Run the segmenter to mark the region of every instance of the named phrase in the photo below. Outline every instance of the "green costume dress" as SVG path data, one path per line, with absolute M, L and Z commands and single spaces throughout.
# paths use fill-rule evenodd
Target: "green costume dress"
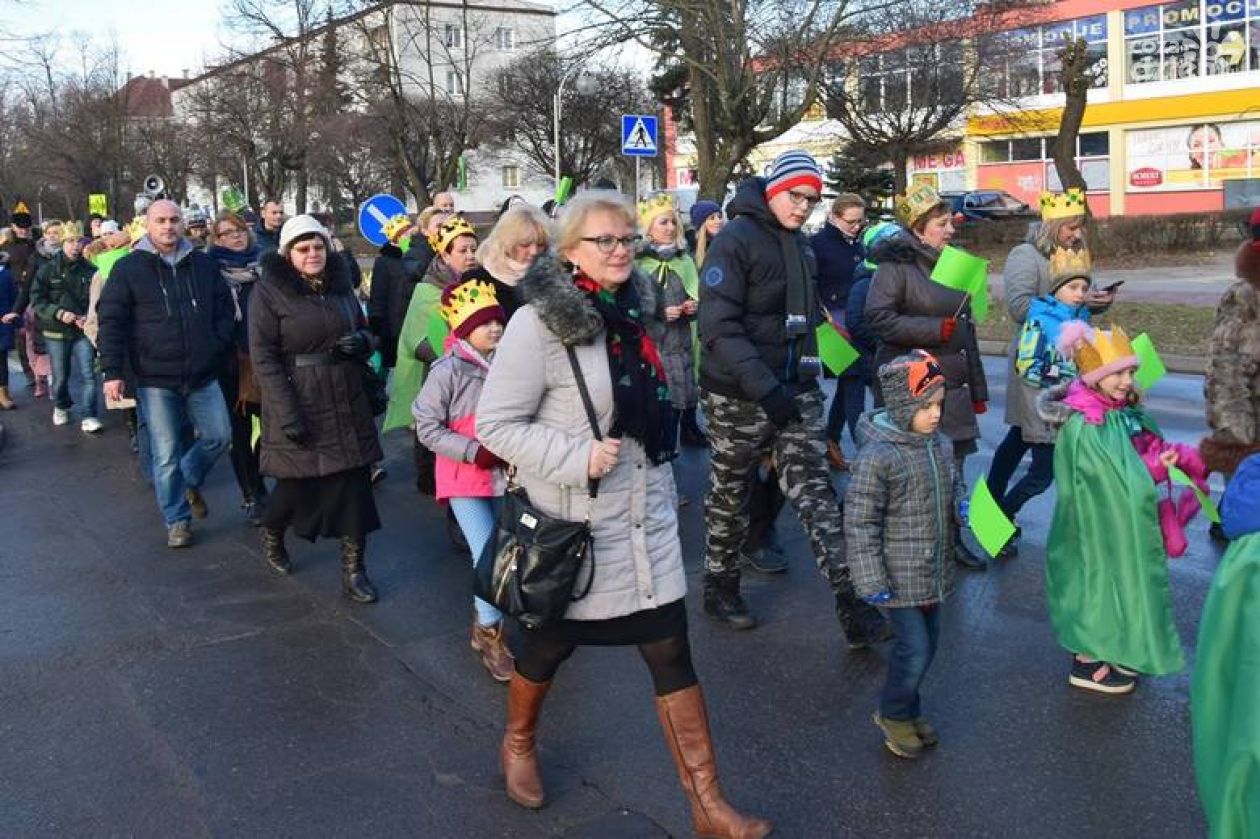
M 1053 460 L 1058 494 L 1047 546 L 1046 595 L 1052 623 L 1060 644 L 1068 650 L 1147 674 L 1164 675 L 1182 670 L 1184 657 L 1172 613 L 1166 554 L 1157 515 L 1158 492 L 1153 479 L 1130 439 L 1142 429 L 1159 434 L 1152 419 L 1138 408 L 1107 410 L 1101 425 L 1089 424 L 1081 413 L 1074 413 L 1059 432 Z
M 442 291 L 430 282 L 421 282 L 416 285 L 411 298 L 398 341 L 396 364 L 393 373 L 388 407 L 383 424 L 382 433 L 398 428 L 411 428 L 413 421 L 411 407 L 423 384 L 428 365 L 416 359 L 415 350 L 418 345 L 427 340 L 429 335 L 439 332 L 445 333 L 447 329 L 439 311 Z M 444 351 L 438 346 L 434 351 L 439 358 Z

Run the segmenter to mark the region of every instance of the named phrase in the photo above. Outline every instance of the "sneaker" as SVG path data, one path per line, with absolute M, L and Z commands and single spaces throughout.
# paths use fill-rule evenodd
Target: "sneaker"
M 480 626 L 474 618 L 470 642 L 472 649 L 479 653 L 483 665 L 496 681 L 505 683 L 510 681 L 514 670 L 514 659 L 504 643 L 502 622 L 486 627 Z
M 1124 675 L 1111 665 L 1104 661 L 1082 662 L 1074 656 L 1069 681 L 1072 686 L 1095 692 L 1113 695 L 1129 694 L 1134 690 L 1136 683 L 1133 677 Z
M 197 488 L 186 488 L 185 497 L 190 507 L 191 512 L 194 517 L 200 519 L 206 518 L 208 514 L 208 507 L 202 495 Z
M 995 558 L 999 560 L 1008 560 L 1018 557 L 1019 545 L 1022 535 L 1022 528 L 1016 527 L 1015 532 L 1003 547 L 1000 549 Z
M 957 564 L 969 570 L 978 571 L 983 571 L 987 570 L 987 562 L 981 557 L 972 552 L 962 539 L 961 534 L 957 534 L 954 545 L 954 553 Z
M 725 581 L 720 582 L 706 581 L 704 589 L 703 610 L 707 616 L 731 629 L 744 630 L 756 627 L 757 622 L 750 612 L 738 590 L 738 580 L 732 585 Z
M 770 548 L 762 547 L 751 552 L 739 551 L 739 561 L 741 565 L 764 574 L 780 574 L 788 571 L 788 562 L 782 554 Z
M 918 735 L 921 742 L 924 747 L 936 747 L 939 743 L 939 737 L 935 729 L 925 717 L 918 717 L 913 722 L 915 730 Z
M 92 434 L 100 433 L 103 429 L 103 423 L 98 419 L 94 417 L 87 417 L 81 421 L 80 427 L 82 432 Z
M 884 745 L 894 755 L 908 759 L 916 759 L 921 756 L 924 745 L 917 731 L 915 722 L 892 720 L 883 717 L 877 710 L 872 717 L 874 724 L 880 729 L 884 736 Z
M 66 409 L 54 408 L 52 419 L 54 426 L 63 426 L 69 423 L 70 419 L 70 412 Z
M 192 543 L 193 539 L 190 523 L 187 521 L 181 521 L 173 524 L 168 527 L 168 539 L 167 544 L 168 548 L 176 549 L 189 547 Z
M 1140 674 L 1138 671 L 1132 670 L 1114 663 L 1110 663 L 1110 666 L 1117 672 L 1123 676 L 1131 678 L 1136 682 L 1137 678 Z

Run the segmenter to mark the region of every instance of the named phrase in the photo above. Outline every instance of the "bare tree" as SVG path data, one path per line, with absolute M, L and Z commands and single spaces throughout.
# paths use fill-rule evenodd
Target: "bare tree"
M 1068 39 L 1058 51 L 1060 84 L 1065 95 L 1065 105 L 1052 147 L 1052 156 L 1059 179 L 1065 189 L 1078 188 L 1083 191 L 1087 188 L 1086 181 L 1077 162 L 1077 147 L 1080 130 L 1087 106 L 1089 90 L 1096 85 L 1098 64 L 1088 52 L 1088 47 L 1084 38 Z

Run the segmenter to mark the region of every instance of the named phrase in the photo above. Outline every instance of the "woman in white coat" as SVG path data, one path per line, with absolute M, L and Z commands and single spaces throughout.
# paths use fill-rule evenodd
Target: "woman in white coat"
M 695 831 L 706 836 L 765 837 L 772 825 L 737 813 L 720 793 L 704 702 L 691 660 L 684 603 L 685 582 L 675 509 L 676 492 L 669 463 L 675 456 L 668 389 L 653 335 L 659 328 L 658 305 L 651 282 L 634 268 L 636 217 L 631 204 L 616 193 L 592 191 L 567 204 L 559 223 L 557 251 L 562 260 L 539 258 L 517 288 L 525 304 L 510 321 L 484 387 L 477 413 L 477 435 L 485 446 L 516 467 L 518 479 L 533 504 L 549 515 L 580 522 L 586 513 L 588 480 L 600 480 L 591 515 L 596 573 L 588 596 L 571 604 L 563 622 L 525 632 L 509 689 L 508 716 L 501 757 L 509 798 L 528 808 L 541 808 L 545 799 L 534 738 L 542 703 L 557 670 L 579 645 L 637 645 L 653 677 L 659 715 L 691 806 Z M 573 346 L 604 438 L 598 442 L 590 428 L 565 347 Z

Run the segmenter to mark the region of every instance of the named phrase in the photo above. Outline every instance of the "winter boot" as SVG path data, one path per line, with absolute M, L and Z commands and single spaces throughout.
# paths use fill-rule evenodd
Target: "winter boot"
M 356 537 L 344 536 L 340 538 L 343 592 L 348 599 L 363 604 L 375 603 L 378 598 L 377 592 L 366 574 L 364 564 L 365 536 Z
M 961 566 L 969 570 L 978 571 L 987 571 L 987 561 L 973 553 L 964 541 L 961 529 L 954 529 L 954 547 L 955 561 Z
M 10 396 L 9 389 L 6 385 L 5 387 L 0 387 L 0 410 L 13 410 L 16 406 Z
M 500 682 L 510 682 L 514 670 L 514 660 L 504 641 L 504 629 L 502 621 L 488 626 L 481 626 L 474 617 L 470 642 L 470 647 L 479 654 L 483 664 L 494 679 Z
M 683 446 L 692 447 L 706 447 L 708 443 L 708 438 L 698 424 L 697 413 L 697 407 L 693 406 L 682 410 L 681 415 L 681 422 L 680 439 Z
M 892 639 L 893 633 L 891 627 L 875 607 L 859 599 L 851 589 L 835 592 L 836 612 L 850 650 L 859 650 L 864 649 L 875 643 L 881 643 Z
M 286 575 L 292 572 L 292 565 L 284 543 L 284 531 L 265 527 L 261 531 L 262 554 L 264 563 L 269 570 L 278 575 Z
M 35 381 L 33 393 L 33 398 L 44 398 L 49 397 L 50 393 L 47 377 L 41 376 L 36 376 L 34 380 Z
M 771 833 L 773 826 L 769 821 L 740 814 L 725 800 L 719 787 L 715 759 L 703 696 L 699 685 L 692 686 L 657 698 L 656 703 L 659 718 L 676 765 L 682 786 L 691 806 L 693 831 L 699 836 L 726 839 L 760 839 Z
M 506 726 L 501 748 L 501 765 L 505 780 L 506 793 L 511 800 L 528 809 L 539 809 L 545 805 L 545 793 L 537 759 L 536 742 L 536 729 L 542 705 L 551 682 L 535 683 L 514 672 L 509 683 Z
M 706 615 L 732 629 L 741 630 L 754 628 L 758 623 L 750 612 L 739 591 L 739 576 L 720 576 L 705 574 L 703 608 Z

